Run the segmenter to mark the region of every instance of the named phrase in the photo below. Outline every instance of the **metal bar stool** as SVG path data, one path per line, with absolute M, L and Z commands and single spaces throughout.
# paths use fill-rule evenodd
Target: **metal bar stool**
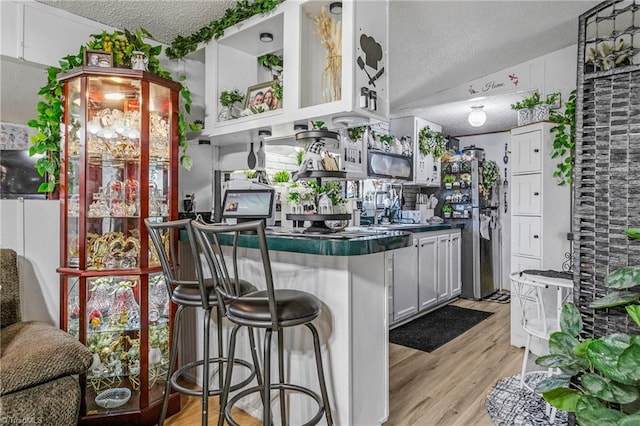
M 162 426 L 166 417 L 171 387 L 184 394 L 202 397 L 202 425 L 208 425 L 208 397 L 221 394 L 224 383 L 224 364 L 230 362 L 234 365 L 240 365 L 249 369 L 250 375 L 239 383 L 232 386 L 231 389 L 240 389 L 249 384 L 256 375 L 259 379 L 258 362 L 253 333 L 249 329 L 249 337 L 253 360 L 253 364 L 243 360 L 228 360 L 223 354 L 222 319 L 224 310 L 220 310 L 213 278 L 206 278 L 195 240 L 194 242 L 190 218 L 168 222 L 154 222 L 146 217 L 145 224 L 161 264 L 167 288 L 172 302 L 178 305 L 175 316 L 170 353 L 170 360 L 159 426 Z M 191 362 L 174 371 L 177 359 L 179 330 L 184 308 L 200 308 L 204 310 L 203 339 L 203 359 Z M 180 231 L 186 231 L 190 238 L 190 247 L 196 262 L 196 281 L 182 280 L 178 277 L 177 253 L 175 249 Z M 178 383 L 178 379 L 192 368 L 203 367 L 203 379 L 202 390 L 190 389 Z M 216 307 L 217 323 L 217 337 L 218 349 L 216 358 L 209 358 L 210 329 L 211 309 Z M 209 379 L 209 367 L 212 363 L 218 366 L 218 388 L 210 388 Z M 256 291 L 255 287 L 246 281 L 236 280 L 238 294 L 246 294 Z M 220 405 L 220 419 L 222 415 L 224 406 Z
M 242 326 L 265 329 L 263 371 L 262 384 L 242 390 L 228 401 L 233 370 L 227 368 L 224 389 L 221 397 L 221 403 L 224 407 L 224 419 L 219 418 L 219 426 L 223 425 L 225 419 L 230 425 L 238 425 L 231 417 L 231 407 L 241 399 L 252 393 L 260 392 L 263 403 L 263 424 L 268 425 L 272 424 L 271 401 L 271 390 L 278 390 L 282 424 L 287 425 L 287 410 L 285 402 L 285 390 L 303 393 L 314 399 L 318 406 L 318 412 L 305 425 L 316 425 L 325 415 L 328 426 L 333 424 L 323 369 L 318 332 L 312 323 L 321 313 L 321 302 L 316 296 L 303 291 L 286 289 L 274 289 L 273 277 L 263 222 L 258 220 L 234 225 L 207 225 L 193 222 L 193 231 L 211 270 L 216 271 L 214 275 L 222 278 L 216 284 L 219 300 L 231 300 L 226 305 L 220 305 L 220 309 L 225 309 L 225 315 L 234 325 L 230 338 L 228 358 L 231 362 L 235 358 L 236 333 Z M 255 233 L 257 237 L 267 289 L 246 295 L 240 295 L 236 292 L 226 264 L 226 259 L 221 254 L 219 238 L 220 234 L 233 232 L 233 244 L 232 255 L 234 266 L 237 262 L 238 237 L 240 233 Z M 284 382 L 284 355 L 283 328 L 305 325 L 312 332 L 316 365 L 321 395 L 308 388 Z M 271 383 L 271 338 L 274 331 L 278 336 L 278 382 Z

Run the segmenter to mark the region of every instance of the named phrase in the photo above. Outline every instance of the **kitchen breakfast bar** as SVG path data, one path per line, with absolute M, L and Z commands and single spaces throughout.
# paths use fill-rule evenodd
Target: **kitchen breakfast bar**
M 319 235 L 307 234 L 294 230 L 268 229 L 267 240 L 276 288 L 304 290 L 317 296 L 323 303 L 322 313 L 314 323 L 319 332 L 328 391 L 335 425 L 365 425 L 382 424 L 389 415 L 388 344 L 388 291 L 386 284 L 392 271 L 392 264 L 385 252 L 408 247 L 413 243 L 411 232 L 426 232 L 450 229 L 449 224 L 435 225 L 417 225 L 411 228 L 348 228 L 342 232 Z M 319 387 L 313 359 L 313 345 L 310 333 L 303 327 L 285 330 L 285 368 L 288 381 L 318 391 Z M 239 276 L 260 288 L 265 286 L 257 240 L 254 235 L 241 235 L 238 242 Z M 288 398 L 290 424 L 301 424 L 312 417 L 318 409 L 312 399 L 292 393 Z M 261 418 L 261 402 L 258 394 L 243 398 L 238 405 L 254 417 Z M 182 270 L 192 271 L 193 260 L 187 243 L 182 241 L 180 258 Z M 240 358 L 251 359 L 246 337 L 239 334 L 237 354 Z M 189 362 L 189 349 L 185 347 L 181 364 Z M 202 323 L 194 317 L 193 329 L 186 322 L 184 326 L 194 330 Z M 228 240 L 220 239 L 224 246 L 232 245 L 232 238 L 230 234 Z M 277 374 L 277 365 L 272 365 L 272 373 Z M 244 373 L 238 368 L 238 381 Z M 278 416 L 278 408 L 274 405 L 274 416 Z M 196 351 L 200 351 L 202 342 L 198 342 Z M 278 358 L 273 353 L 272 362 Z

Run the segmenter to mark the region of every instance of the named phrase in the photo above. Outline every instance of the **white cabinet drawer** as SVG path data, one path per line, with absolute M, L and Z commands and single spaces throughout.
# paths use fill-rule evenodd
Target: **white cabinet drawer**
M 527 173 L 541 172 L 542 162 L 542 137 L 541 130 L 538 130 L 512 136 L 511 146 L 512 170 L 512 174 Z
M 512 254 L 534 257 L 541 257 L 542 234 L 541 231 L 541 217 L 514 216 L 512 219 L 512 226 L 511 230 L 512 236 Z
M 518 256 L 511 256 L 511 272 L 518 272 L 529 269 L 538 270 L 542 269 L 542 264 L 540 258 L 533 258 Z
M 541 174 L 537 173 L 536 174 L 520 175 L 513 176 L 512 182 L 511 201 L 514 215 L 540 215 L 542 206 L 542 197 L 541 186 L 542 178 Z

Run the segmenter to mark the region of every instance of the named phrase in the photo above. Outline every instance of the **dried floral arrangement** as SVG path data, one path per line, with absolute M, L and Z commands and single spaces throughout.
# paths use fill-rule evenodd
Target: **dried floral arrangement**
M 342 54 L 341 48 L 342 40 L 342 28 L 341 21 L 335 22 L 329 14 L 326 7 L 323 6 L 319 14 L 316 16 L 307 13 L 307 17 L 313 20 L 316 25 L 316 34 L 320 35 L 322 46 L 327 50 L 327 65 L 322 73 L 322 78 L 323 100 L 326 102 L 336 101 L 341 99 L 341 88 Z

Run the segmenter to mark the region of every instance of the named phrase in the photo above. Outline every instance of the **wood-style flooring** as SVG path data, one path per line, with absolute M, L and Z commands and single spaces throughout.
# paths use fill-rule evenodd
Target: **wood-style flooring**
M 385 426 L 433 426 L 437 425 L 448 426 L 489 426 L 493 424 L 485 413 L 484 400 L 491 388 L 500 379 L 520 372 L 523 350 L 510 346 L 510 305 L 490 302 L 463 300 L 453 302 L 456 306 L 494 312 L 495 314 L 455 339 L 431 353 L 424 352 L 392 344 L 390 346 L 390 414 Z M 199 398 L 182 396 L 182 410 L 164 424 L 175 426 L 200 424 L 201 403 Z M 239 411 L 233 416 L 243 426 L 261 425 L 259 421 Z M 214 425 L 218 415 L 217 398 L 209 398 L 209 420 Z

